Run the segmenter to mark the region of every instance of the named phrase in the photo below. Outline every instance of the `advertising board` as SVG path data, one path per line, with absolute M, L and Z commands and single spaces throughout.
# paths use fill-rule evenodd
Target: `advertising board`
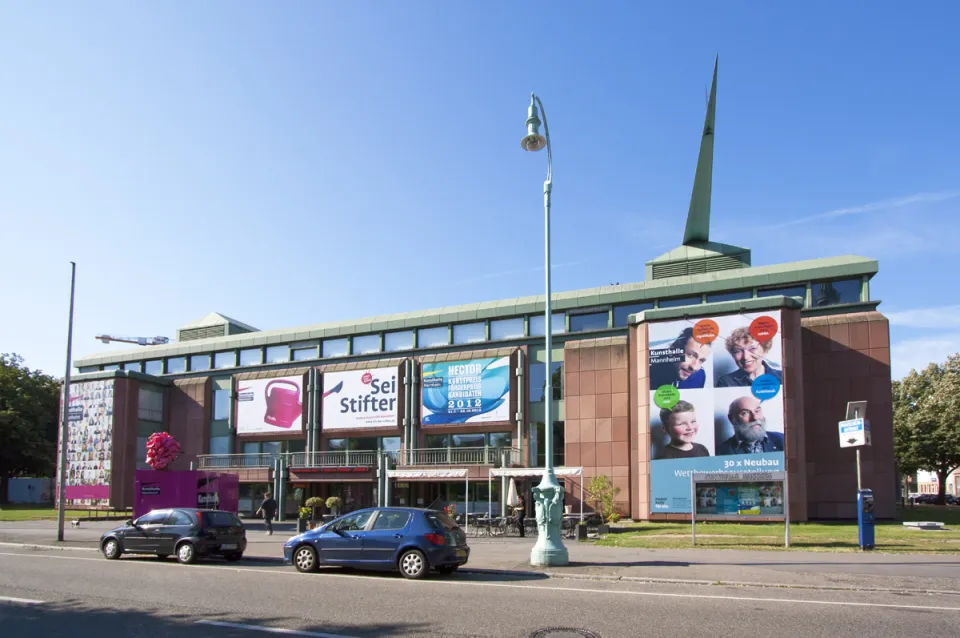
M 690 513 L 693 505 L 690 484 L 692 472 L 767 472 L 784 470 L 784 425 L 781 312 L 774 311 L 652 323 L 648 326 L 649 353 L 651 458 L 650 469 L 651 513 Z M 721 507 L 734 507 L 726 499 Z M 763 501 L 759 491 L 754 500 Z
M 510 357 L 499 357 L 423 364 L 421 404 L 423 426 L 470 423 L 501 422 L 510 421 L 510 404 L 511 376 Z
M 356 429 L 398 426 L 398 369 L 395 367 L 364 370 L 324 373 L 323 378 L 322 413 L 322 426 L 323 430 L 340 429 Z
M 114 380 L 100 380 L 71 384 L 68 406 L 67 465 L 64 497 L 69 505 L 96 506 L 109 506 L 112 460 L 112 451 Z
M 303 375 L 296 376 L 237 381 L 236 427 L 238 435 L 255 434 L 279 434 L 300 432 L 303 428 Z

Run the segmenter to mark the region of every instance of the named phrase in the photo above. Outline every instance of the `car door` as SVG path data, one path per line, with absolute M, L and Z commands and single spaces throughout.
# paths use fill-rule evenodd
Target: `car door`
M 396 552 L 408 532 L 412 515 L 409 511 L 384 509 L 378 511 L 375 519 L 363 538 L 363 561 L 371 563 L 380 563 L 386 565 L 394 563 Z
M 156 547 L 155 551 L 159 554 L 164 554 L 169 555 L 174 553 L 176 542 L 181 538 L 188 535 L 190 530 L 194 524 L 194 520 L 188 513 L 178 510 L 172 510 L 159 528 L 156 539 Z
M 170 514 L 170 510 L 155 510 L 136 520 L 132 529 L 124 537 L 124 549 L 133 552 L 156 552 L 158 544 L 160 529 Z
M 332 564 L 340 564 L 363 561 L 363 539 L 374 510 L 365 510 L 347 515 L 327 527 L 317 540 L 316 545 L 322 562 Z

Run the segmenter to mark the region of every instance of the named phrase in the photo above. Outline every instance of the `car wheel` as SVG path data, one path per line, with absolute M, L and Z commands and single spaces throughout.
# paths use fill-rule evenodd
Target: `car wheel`
M 102 551 L 105 557 L 110 560 L 115 560 L 120 558 L 122 551 L 118 541 L 114 539 L 109 539 L 102 545 Z
M 230 562 L 234 562 L 239 561 L 242 557 L 242 552 L 236 552 L 234 553 L 228 554 L 225 556 L 226 560 Z
M 182 564 L 193 564 L 196 560 L 196 550 L 193 544 L 189 542 L 184 542 L 177 547 L 177 559 Z
M 423 578 L 426 574 L 428 569 L 428 565 L 424 554 L 418 550 L 410 550 L 402 554 L 398 562 L 400 571 L 404 577 L 412 579 L 418 579 Z
M 316 552 L 312 546 L 308 545 L 301 545 L 294 551 L 293 558 L 293 563 L 298 571 L 304 573 L 313 572 L 317 570 L 318 566 L 318 561 Z
M 437 570 L 440 574 L 447 575 L 454 573 L 458 569 L 459 565 L 448 565 L 446 566 L 438 567 Z
M 164 553 L 162 554 L 158 554 L 156 555 L 159 560 L 167 560 L 165 559 L 169 558 L 169 554 Z

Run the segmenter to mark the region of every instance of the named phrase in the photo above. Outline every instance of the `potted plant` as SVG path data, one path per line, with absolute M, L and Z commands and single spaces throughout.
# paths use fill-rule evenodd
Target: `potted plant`
M 310 509 L 310 519 L 312 523 L 316 523 L 318 519 L 318 509 L 325 505 L 324 499 L 320 497 L 315 496 L 307 499 L 305 503 L 306 508 Z
M 297 523 L 297 533 L 299 534 L 303 533 L 307 530 L 308 520 L 311 516 L 313 510 L 309 507 L 299 507 L 299 515 Z
M 326 506 L 331 512 L 335 517 L 338 516 L 339 510 L 343 503 L 341 498 L 336 496 L 331 496 L 326 499 L 325 504 Z

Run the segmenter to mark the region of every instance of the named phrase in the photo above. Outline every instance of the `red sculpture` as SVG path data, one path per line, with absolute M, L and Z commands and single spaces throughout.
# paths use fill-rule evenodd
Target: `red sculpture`
M 174 437 L 165 432 L 159 432 L 151 435 L 148 439 L 146 445 L 147 450 L 146 461 L 154 470 L 163 470 L 176 459 L 179 454 L 181 449 L 179 444 Z

